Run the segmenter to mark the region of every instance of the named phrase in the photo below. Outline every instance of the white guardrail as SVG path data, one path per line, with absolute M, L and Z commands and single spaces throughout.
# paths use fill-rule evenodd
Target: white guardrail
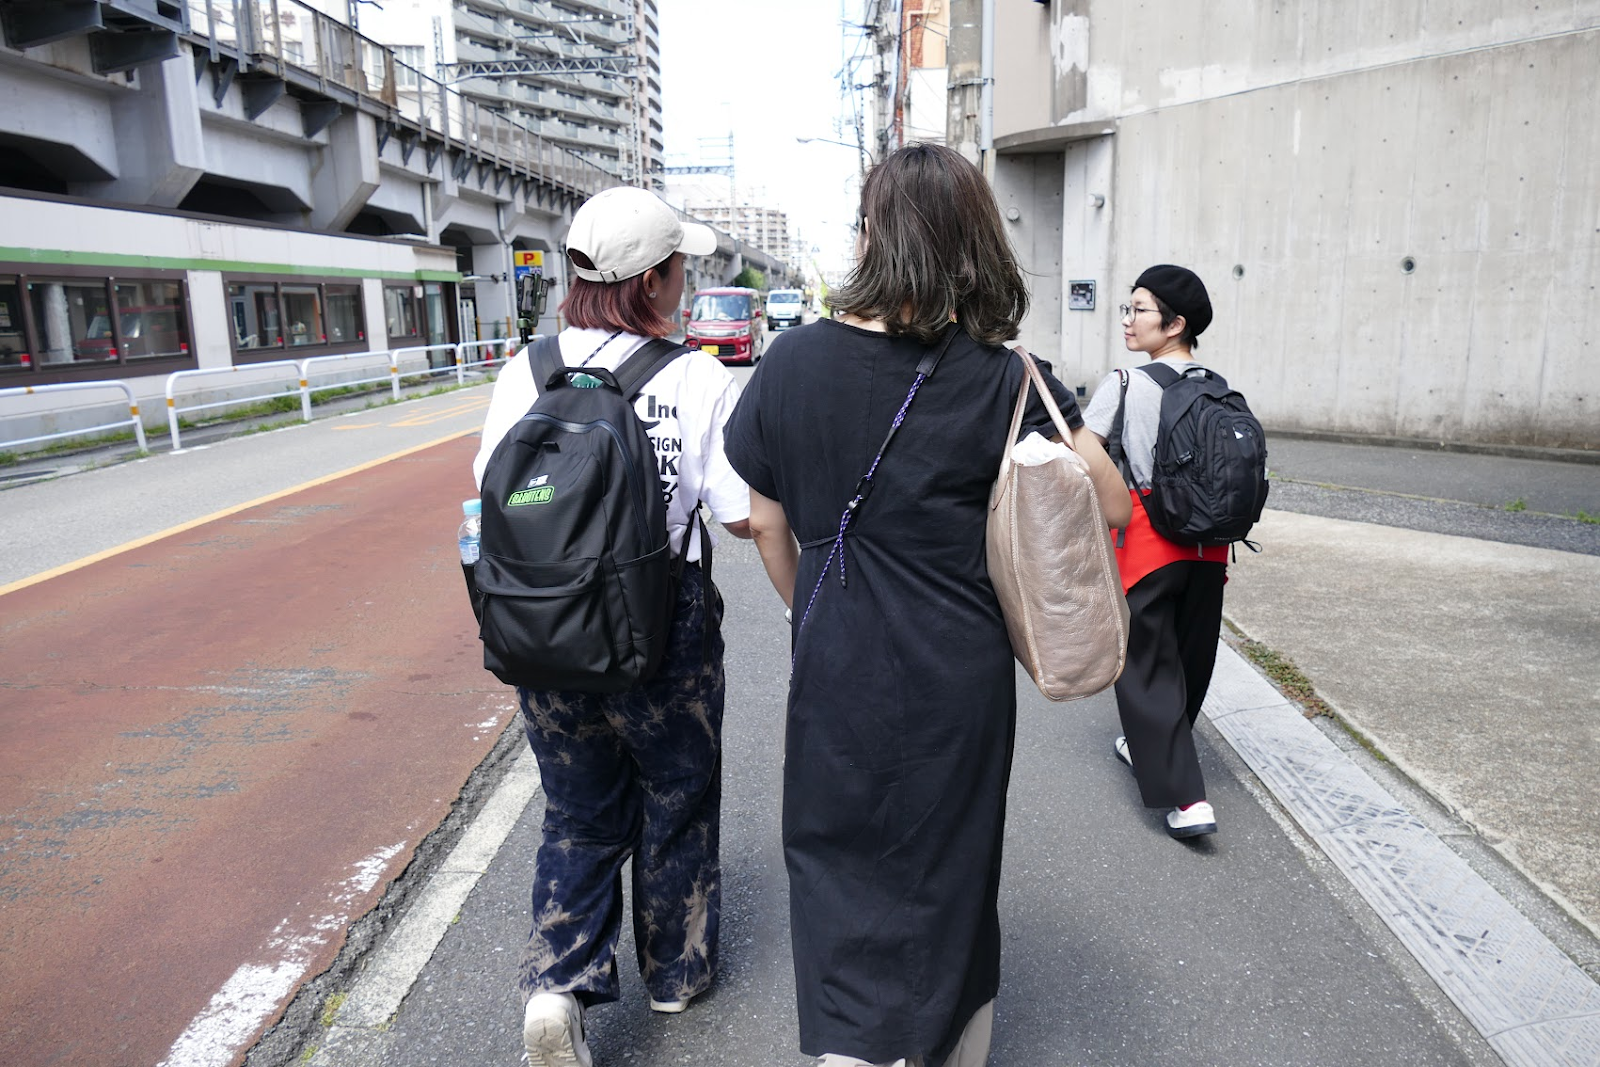
M 420 346 L 292 360 L 280 360 L 218 368 L 177 371 L 167 377 L 164 390 L 172 450 L 181 450 L 180 414 L 231 407 L 298 394 L 302 421 L 312 422 L 312 394 L 322 390 L 388 381 L 393 399 L 399 400 L 401 378 L 453 372 L 458 384 L 465 384 L 466 368 L 487 368 L 512 356 L 518 347 L 515 338 Z M 109 423 L 14 440 L 0 441 L 0 449 L 132 426 L 141 451 L 148 451 L 146 437 L 132 385 L 119 379 L 86 382 L 0 388 L 0 397 L 38 394 L 72 390 L 119 389 L 126 395 L 131 417 Z M 262 384 L 274 384 L 275 391 L 203 403 L 179 404 L 180 394 L 194 381 L 244 373 L 277 371 L 261 377 Z M 313 386 L 312 379 L 338 367 L 355 367 L 358 374 L 364 361 L 383 369 L 375 375 L 334 380 Z M 432 367 L 430 353 L 450 353 L 445 366 Z M 420 358 L 422 365 L 414 368 L 409 365 Z
M 519 343 L 516 339 L 504 338 L 461 343 L 456 346 L 457 352 L 456 360 L 458 380 L 464 380 L 464 372 L 467 367 L 489 367 L 498 362 L 508 360 L 517 353 Z M 500 350 L 499 355 L 494 354 L 497 346 Z
M 103 380 L 91 382 L 50 384 L 44 385 L 0 388 L 0 398 L 17 395 L 33 395 L 47 392 L 80 391 L 114 388 L 119 389 L 126 395 L 130 414 L 129 418 L 95 426 L 2 442 L 0 448 L 48 441 L 132 425 L 140 451 L 147 451 L 147 442 L 137 402 L 131 386 L 121 380 Z
M 289 394 L 287 390 L 246 397 L 232 397 L 223 401 L 183 406 L 176 404 L 176 388 L 180 380 L 188 381 L 198 378 L 280 367 L 293 367 L 297 373 L 302 421 L 311 422 L 311 394 L 318 390 L 310 385 L 314 367 L 321 372 L 336 367 L 382 362 L 386 366 L 382 373 L 367 377 L 345 378 L 319 386 L 324 389 L 389 381 L 393 399 L 400 400 L 401 354 L 419 349 L 396 349 L 313 357 L 297 361 L 273 361 L 220 368 L 178 371 L 168 377 L 165 390 L 171 443 L 174 451 L 181 449 L 179 413 L 234 406 L 255 401 L 275 399 Z M 433 369 L 425 365 L 416 374 Z M 442 345 L 431 348 L 449 348 L 454 346 Z

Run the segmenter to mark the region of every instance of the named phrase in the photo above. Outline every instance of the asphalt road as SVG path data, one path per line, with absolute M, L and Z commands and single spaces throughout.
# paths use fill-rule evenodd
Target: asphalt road
M 472 625 L 453 542 L 459 501 L 470 492 L 474 436 L 439 441 L 441 423 L 481 421 L 482 398 L 453 397 L 387 410 L 380 419 L 337 420 L 0 492 L 0 524 L 25 551 L 7 554 L 0 586 L 0 627 L 6 651 L 0 677 L 0 915 L 0 1063 L 26 1065 L 222 1064 L 238 1058 L 306 978 L 334 964 L 352 922 L 375 908 L 498 741 L 514 705 L 473 656 Z
M 1257 794 L 1228 752 L 1206 737 L 1201 754 L 1224 831 L 1194 847 L 1171 841 L 1155 812 L 1140 808 L 1133 779 L 1111 753 L 1116 717 L 1111 697 L 1054 707 L 1020 678 L 1021 720 L 1011 793 L 1001 911 L 1006 943 L 992 1065 L 1168 1065 L 1493 1064 L 1499 1062 L 1308 845 Z M 724 907 L 721 973 L 715 990 L 677 1018 L 650 1014 L 632 960 L 631 934 L 620 949 L 623 1001 L 591 1012 L 591 1041 L 597 1064 L 801 1065 L 793 1014 L 785 878 L 778 825 L 787 625 L 749 544 L 723 542 L 716 571 L 728 603 L 728 700 L 723 821 Z M 330 1059 L 351 1067 L 515 1063 L 520 1055 L 520 1004 L 512 983 L 527 924 L 527 894 L 541 811 L 536 799 L 523 814 L 378 1042 L 364 1057 Z
M 1600 464 L 1582 464 L 1443 451 L 1360 445 L 1274 437 L 1268 433 L 1269 466 L 1273 482 L 1267 505 L 1274 509 L 1600 556 Z
M 993 1064 L 1493 1064 L 1489 1048 L 1208 728 L 1201 752 L 1224 832 L 1193 847 L 1171 842 L 1109 750 L 1116 714 L 1109 696 L 1064 707 L 1046 705 L 1024 681 L 1001 907 L 1007 944 Z M 725 538 L 716 573 L 729 603 L 723 967 L 717 990 L 678 1019 L 647 1012 L 636 975 L 624 966 L 625 1003 L 594 1013 L 594 1044 L 600 1063 L 798 1064 L 789 975 L 784 874 L 776 824 L 787 628 L 750 545 Z M 0 537 L 19 550 L 0 556 L 0 633 L 16 633 L 21 592 L 47 597 L 78 573 L 74 562 L 144 539 L 165 567 L 189 548 L 161 532 L 203 521 L 223 522 L 249 502 L 267 502 L 298 521 L 318 506 L 313 483 L 480 423 L 487 389 L 482 388 L 0 491 Z M 510 978 L 526 924 L 526 893 L 540 805 L 536 796 L 482 874 L 398 1013 L 384 1030 L 381 1064 L 518 1062 L 518 1009 Z M 1391 449 L 1274 441 L 1275 507 L 1323 513 L 1294 494 L 1315 489 L 1397 524 L 1455 521 L 1456 508 L 1484 512 L 1513 484 L 1531 509 L 1594 510 L 1592 468 L 1537 467 L 1496 478 L 1470 473 L 1485 457 L 1432 454 L 1416 465 L 1397 463 Z M 327 998 L 354 976 L 435 873 L 422 861 L 391 886 L 369 926 L 324 978 L 305 985 L 288 1017 L 250 1057 L 250 1064 L 289 1063 L 315 1053 Z M 448 547 L 455 522 L 448 491 L 421 500 L 401 491 L 351 517 L 385 529 L 370 542 L 376 562 L 404 581 L 407 544 L 429 559 Z M 267 576 L 293 582 L 308 569 L 338 587 L 328 551 L 345 561 L 361 550 L 359 538 L 323 544 L 314 538 L 297 545 L 297 567 Z M 1567 535 L 1579 546 L 1594 528 L 1576 520 L 1501 511 L 1506 540 Z M 253 886 L 221 877 L 207 886 L 216 899 L 191 919 L 198 945 L 227 920 L 231 894 L 253 892 Z M 11 726 L 32 705 L 12 662 L 0 680 L 0 720 Z M 425 837 L 444 817 L 437 807 L 431 821 L 393 815 L 406 843 Z M 2 858 L 15 871 L 19 806 L 8 804 Z M 327 894 L 338 880 L 297 864 L 306 895 Z M 7 992 L 0 1023 L 13 1032 L 32 1010 Z M 248 959 L 227 956 L 220 937 L 205 973 L 225 974 Z M 61 601 L 58 609 L 82 630 L 93 625 L 92 608 Z M 251 652 L 222 643 L 217 670 L 246 665 Z M 289 784 L 282 803 L 316 807 L 315 790 Z M 72 1058 L 71 1063 L 128 1063 L 113 1051 Z M 195 637 L 167 652 L 174 662 L 204 645 Z M 474 793 L 455 807 L 464 824 L 475 808 Z M 1371 481 L 1369 492 L 1317 487 Z M 409 654 L 421 661 L 452 654 L 440 648 Z M 8 771 L 13 782 L 30 782 L 26 765 Z M 145 635 L 155 657 L 161 636 Z

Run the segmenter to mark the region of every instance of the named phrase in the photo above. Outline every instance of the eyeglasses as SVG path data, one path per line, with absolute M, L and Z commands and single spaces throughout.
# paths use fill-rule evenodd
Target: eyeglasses
M 1125 320 L 1134 318 L 1141 313 L 1152 312 L 1159 313 L 1159 308 L 1142 307 L 1124 304 L 1119 306 L 1120 317 Z

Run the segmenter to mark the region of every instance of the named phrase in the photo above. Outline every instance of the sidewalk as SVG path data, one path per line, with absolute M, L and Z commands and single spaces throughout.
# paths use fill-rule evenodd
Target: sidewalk
M 1600 771 L 1600 733 L 1595 724 L 1600 674 L 1600 557 L 1270 510 L 1251 537 L 1264 547 L 1260 555 L 1241 553 L 1228 587 L 1224 613 L 1245 635 L 1292 659 L 1345 721 L 1370 740 L 1373 748 L 1446 806 L 1596 934 L 1600 934 Z M 1600 957 L 1578 961 L 1600 972 Z

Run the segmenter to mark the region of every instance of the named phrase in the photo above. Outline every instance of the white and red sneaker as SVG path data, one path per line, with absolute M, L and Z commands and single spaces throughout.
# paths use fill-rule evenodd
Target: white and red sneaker
M 1199 801 L 1186 807 L 1176 808 L 1166 816 L 1170 836 L 1180 839 L 1216 833 L 1217 829 L 1214 810 L 1207 801 Z

